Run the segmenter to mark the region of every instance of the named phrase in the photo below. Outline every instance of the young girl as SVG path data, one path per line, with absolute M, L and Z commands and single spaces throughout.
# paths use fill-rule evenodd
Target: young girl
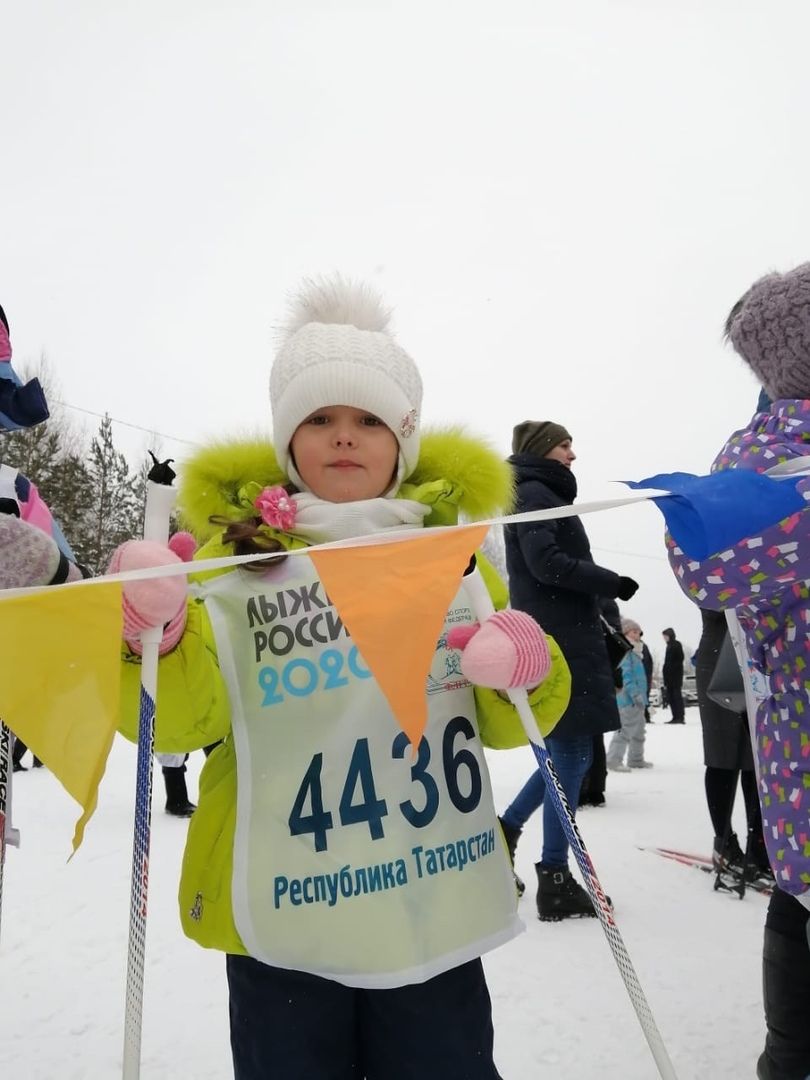
M 763 959 L 763 981 L 768 1036 L 757 1074 L 762 1080 L 810 1075 L 810 953 L 808 942 L 810 899 L 810 755 L 807 660 L 810 643 L 810 509 L 806 509 L 701 561 L 690 559 L 670 540 L 670 559 L 682 588 L 700 607 L 715 610 L 734 608 L 744 633 L 749 659 L 763 693 L 755 717 L 756 751 L 764 837 L 777 886 L 768 908 Z M 757 281 L 730 311 L 725 330 L 736 351 L 755 373 L 770 399 L 745 428 L 732 434 L 712 465 L 712 471 L 736 468 L 763 472 L 801 458 L 810 461 L 810 262 L 784 274 L 771 274 Z M 810 481 L 803 479 L 797 487 L 808 497 Z
M 479 956 L 518 933 L 514 885 L 495 815 L 482 745 L 505 748 L 526 742 L 517 715 L 500 689 L 524 685 L 543 733 L 555 724 L 568 701 L 568 670 L 555 644 L 523 613 L 502 611 L 491 617 L 505 649 L 497 675 L 447 647 L 447 632 L 473 619 L 463 583 L 451 605 L 426 686 L 429 720 L 416 754 L 339 618 L 309 556 L 283 556 L 261 566 L 198 578 L 189 604 L 175 586 L 134 584 L 125 591 L 125 632 L 134 650 L 139 626 L 166 623 L 159 680 L 156 746 L 166 752 L 188 751 L 223 738 L 200 775 L 199 806 L 191 821 L 179 893 L 183 930 L 200 944 L 227 952 L 232 1050 L 237 1080 L 327 1078 L 482 1080 L 496 1078 L 490 1003 Z M 328 540 L 456 522 L 459 514 L 482 516 L 510 503 L 509 469 L 487 449 L 457 431 L 421 437 L 421 380 L 413 361 L 386 331 L 387 315 L 372 292 L 339 280 L 308 284 L 297 302 L 269 379 L 275 439 L 221 444 L 202 450 L 186 467 L 179 497 L 185 522 L 204 543 L 196 558 L 249 551 L 285 552 Z M 131 738 L 136 731 L 137 655 L 126 654 L 124 728 Z M 130 542 L 115 559 L 120 569 L 172 559 L 147 542 Z

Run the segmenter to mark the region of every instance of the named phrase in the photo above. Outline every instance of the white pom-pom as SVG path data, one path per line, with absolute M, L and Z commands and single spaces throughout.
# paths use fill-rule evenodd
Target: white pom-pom
M 338 274 L 332 277 L 305 279 L 299 290 L 291 299 L 288 317 L 279 332 L 282 340 L 287 339 L 304 326 L 313 322 L 327 324 L 349 324 L 361 330 L 387 332 L 391 315 L 378 293 L 365 283 L 352 281 Z

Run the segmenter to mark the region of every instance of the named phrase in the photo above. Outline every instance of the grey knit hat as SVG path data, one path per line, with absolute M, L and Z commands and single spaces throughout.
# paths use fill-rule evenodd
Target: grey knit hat
M 561 425 L 551 421 L 525 421 L 513 428 L 512 449 L 513 454 L 525 453 L 543 457 L 561 443 L 572 438 L 568 431 Z
M 621 624 L 622 632 L 626 634 L 629 631 L 635 631 L 641 634 L 641 626 L 635 620 L 624 617 L 621 620 Z
M 726 332 L 735 349 L 752 369 L 772 400 L 788 398 L 810 399 L 810 261 L 784 274 L 772 273 L 758 280 L 735 306 L 727 320 Z

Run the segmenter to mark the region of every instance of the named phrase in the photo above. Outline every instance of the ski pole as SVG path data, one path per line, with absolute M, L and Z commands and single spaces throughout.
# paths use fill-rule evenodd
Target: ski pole
M 677 1080 L 677 1076 L 641 985 L 590 857 L 580 833 L 544 741 L 537 727 L 525 690 L 508 690 L 507 694 L 517 710 L 545 781 L 547 796 L 551 798 L 586 885 L 589 894 L 639 1021 L 662 1080 Z M 463 578 L 476 617 L 481 623 L 496 610 L 478 569 Z
M 159 647 L 163 632 L 163 626 L 147 629 L 141 633 L 142 653 L 141 682 L 134 823 L 126 993 L 123 1068 L 123 1080 L 138 1080 L 140 1072 L 147 905 L 152 795 L 152 769 Z M 165 544 L 168 540 L 169 520 L 176 493 L 171 486 L 174 475 L 167 462 L 160 465 L 152 454 L 154 465 L 148 476 L 144 528 L 144 538 Z
M 19 831 L 13 828 L 11 822 L 11 804 L 13 767 L 12 746 L 12 735 L 10 730 L 0 719 L 0 926 L 1 924 L 4 874 L 4 868 L 7 844 L 19 847 Z
M 0 719 L 0 929 L 2 925 L 2 904 L 6 842 L 7 819 L 10 819 L 10 789 L 12 772 L 11 733 L 7 726 Z

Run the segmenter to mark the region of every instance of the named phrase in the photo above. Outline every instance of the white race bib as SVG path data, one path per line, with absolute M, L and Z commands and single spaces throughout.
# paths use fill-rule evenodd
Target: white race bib
M 250 955 L 271 965 L 302 970 L 354 986 L 382 988 L 422 981 L 479 955 L 520 933 L 513 876 L 498 831 L 488 773 L 478 731 L 472 687 L 459 671 L 459 654 L 445 646 L 448 626 L 473 621 L 462 587 L 450 609 L 427 683 L 428 725 L 416 755 L 333 607 L 309 557 L 297 555 L 262 575 L 236 570 L 200 587 L 214 628 L 221 668 L 229 689 L 237 762 L 238 789 L 232 902 L 237 929 Z

